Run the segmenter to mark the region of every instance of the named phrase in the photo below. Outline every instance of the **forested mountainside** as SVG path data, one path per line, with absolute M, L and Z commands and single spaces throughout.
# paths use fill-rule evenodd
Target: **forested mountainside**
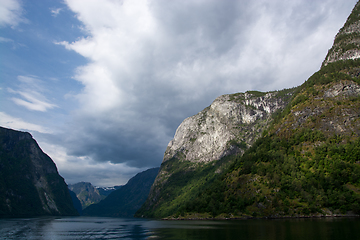
M 222 218 L 304 216 L 360 214 L 360 58 L 360 4 L 357 3 L 350 16 L 335 38 L 333 47 L 329 51 L 320 70 L 313 75 L 303 84 L 297 88 L 267 93 L 251 92 L 220 96 L 212 105 L 196 115 L 184 120 L 177 130 L 165 153 L 163 162 L 146 202 L 135 216 L 162 218 Z
M 17 131 L 10 129 L 0 127 L 0 207 L 0 217 L 22 217 L 52 215 L 79 215 L 73 205 L 71 197 L 64 179 L 59 175 L 56 166 L 49 156 L 44 153 L 29 133 Z
M 96 204 L 91 205 L 83 210 L 83 215 L 90 216 L 96 216 L 119 217 L 133 217 L 135 213 L 141 206 L 145 201 L 149 193 L 151 185 L 152 185 L 158 173 L 159 168 L 152 168 L 137 174 L 128 181 L 127 184 L 116 190 L 112 192 L 103 200 Z

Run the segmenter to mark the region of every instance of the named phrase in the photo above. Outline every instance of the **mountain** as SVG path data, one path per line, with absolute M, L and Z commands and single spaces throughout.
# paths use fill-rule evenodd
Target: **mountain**
M 135 215 L 139 217 L 172 218 L 224 218 L 326 216 L 360 214 L 360 63 L 360 6 L 358 2 L 344 25 L 335 38 L 334 44 L 327 54 L 320 70 L 313 75 L 303 84 L 297 88 L 265 93 L 257 92 L 248 92 L 221 96 L 200 113 L 184 120 L 178 128 L 173 139 L 167 147 L 161 167 L 145 203 Z
M 160 170 L 151 189 L 147 202 L 135 216 L 162 217 L 176 213 L 185 201 L 196 192 L 201 192 L 204 186 L 227 167 L 229 156 L 241 155 L 258 139 L 271 121 L 274 114 L 285 108 L 297 90 L 297 88 L 265 93 L 254 91 L 220 96 L 208 107 L 199 113 L 184 120 L 177 129 L 173 140 L 168 144 Z
M 76 194 L 76 196 L 80 201 L 82 208 L 83 209 L 92 204 L 99 202 L 107 196 L 100 194 L 100 191 L 90 183 L 88 182 L 80 182 L 78 183 L 74 184 L 70 184 L 69 183 L 68 188 Z
M 91 205 L 83 210 L 83 215 L 90 216 L 96 216 L 119 217 L 133 217 L 134 213 L 138 210 L 145 201 L 149 193 L 151 185 L 153 184 L 154 180 L 158 173 L 159 168 L 152 168 L 140 173 L 139 173 L 129 180 L 127 184 L 116 190 L 112 192 L 103 200 L 96 204 Z
M 21 217 L 51 215 L 79 215 L 74 207 L 66 184 L 63 178 L 58 173 L 56 166 L 49 156 L 44 153 L 29 133 L 17 131 L 1 127 L 0 128 L 0 217 Z

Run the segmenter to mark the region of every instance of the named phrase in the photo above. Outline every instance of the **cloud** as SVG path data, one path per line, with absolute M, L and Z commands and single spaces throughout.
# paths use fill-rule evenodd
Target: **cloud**
M 62 10 L 62 8 L 57 8 L 55 9 L 50 9 L 51 11 L 51 13 L 53 17 L 57 17 L 60 13 Z
M 19 0 L 2 0 L 0 6 L 0 27 L 4 27 L 8 25 L 12 27 L 18 26 L 17 25 L 21 22 L 27 21 L 20 15 L 22 15 L 22 11 L 23 11 Z
M 53 132 L 45 127 L 35 124 L 24 121 L 23 119 L 14 117 L 7 114 L 3 112 L 0 112 L 0 126 L 12 129 L 28 131 L 34 131 L 42 133 L 46 133 L 50 134 Z
M 47 91 L 42 85 L 42 81 L 32 76 L 18 76 L 18 80 L 21 83 L 19 87 L 20 90 L 14 90 L 8 87 L 8 92 L 19 95 L 23 98 L 22 99 L 13 97 L 11 100 L 18 105 L 22 106 L 30 110 L 37 111 L 45 112 L 50 109 L 57 107 L 57 105 L 50 103 L 48 99 L 42 94 Z
M 13 40 L 8 38 L 0 37 L 0 42 L 6 43 L 7 42 L 15 42 Z
M 49 109 L 56 107 L 56 105 L 45 102 L 37 99 L 38 96 L 33 96 L 36 95 L 40 95 L 35 93 L 30 93 L 18 92 L 12 91 L 13 93 L 17 93 L 19 94 L 27 100 L 25 100 L 17 98 L 10 98 L 14 101 L 13 102 L 21 106 L 23 106 L 30 110 L 46 112 L 48 108 Z
M 23 47 L 27 47 L 26 46 L 25 44 L 15 42 L 13 39 L 8 38 L 0 37 L 0 43 L 4 43 L 11 44 L 13 50 Z
M 74 78 L 85 86 L 81 93 L 76 96 L 81 106 L 73 115 L 73 121 L 69 124 L 65 143 L 69 155 L 78 157 L 89 156 L 97 162 L 125 163 L 129 166 L 158 166 L 162 160 L 163 154 L 177 127 L 183 119 L 197 113 L 210 104 L 218 95 L 249 90 L 269 91 L 298 86 L 319 68 L 336 33 L 345 20 L 356 1 L 346 3 L 333 0 L 299 1 L 284 2 L 279 0 L 233 1 L 175 1 L 86 1 L 65 0 L 65 2 L 83 24 L 88 35 L 73 42 L 57 42 L 67 49 L 76 52 L 89 60 L 88 64 L 77 68 Z

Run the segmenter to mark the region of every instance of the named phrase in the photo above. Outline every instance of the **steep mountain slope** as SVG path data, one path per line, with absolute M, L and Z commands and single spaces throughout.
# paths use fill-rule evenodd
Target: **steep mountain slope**
M 159 168 L 153 168 L 137 174 L 137 175 L 130 179 L 127 184 L 109 194 L 105 199 L 100 202 L 96 204 L 91 205 L 83 210 L 83 215 L 92 216 L 100 216 L 123 217 L 133 217 L 134 213 L 138 210 L 145 201 L 156 176 L 158 174 Z
M 53 161 L 41 150 L 36 142 L 29 133 L 17 131 L 0 127 L 0 217 L 40 216 L 43 215 L 79 215 L 74 207 L 66 184 L 63 178 L 59 175 L 56 167 Z
M 77 197 L 75 193 L 69 189 L 69 191 L 73 204 L 74 207 L 81 216 L 82 214 L 82 209 L 83 209 L 80 201 Z
M 183 203 L 189 200 L 193 194 L 200 191 L 207 183 L 211 181 L 229 165 L 227 156 L 240 155 L 259 138 L 264 130 L 272 119 L 272 114 L 286 107 L 293 95 L 298 90 L 296 88 L 264 93 L 254 91 L 220 96 L 208 107 L 196 115 L 185 119 L 176 132 L 173 140 L 169 143 L 164 155 L 164 159 L 146 203 L 135 216 L 161 217 L 174 214 Z
M 245 122 L 247 112 L 232 109 L 249 109 L 246 105 L 251 105 L 254 112 L 251 116 L 256 116 L 255 112 L 266 108 L 260 106 L 269 106 L 267 98 L 259 98 L 256 105 L 247 102 L 246 94 L 226 95 L 219 98 L 231 101 L 214 101 L 215 105 L 184 121 L 179 127 L 165 154 L 163 163 L 146 202 L 135 216 L 157 217 L 212 217 L 227 218 L 257 216 L 273 217 L 284 216 L 325 215 L 353 213 L 360 214 L 360 121 L 360 65 L 358 45 L 360 37 L 359 19 L 360 4 L 358 3 L 334 41 L 334 47 L 330 49 L 321 69 L 311 77 L 301 86 L 295 89 L 281 91 L 269 98 L 275 103 L 263 118 L 249 118 L 258 120 Z M 215 114 L 209 113 L 214 108 L 221 109 L 218 120 Z M 240 96 L 239 101 L 232 101 Z M 235 108 L 227 107 L 238 104 Z M 216 125 L 216 121 L 224 123 Z
M 322 66 L 326 66 L 328 63 L 335 62 L 341 60 L 358 59 L 360 56 L 360 40 L 359 36 L 360 24 L 359 19 L 360 21 L 360 12 L 359 3 L 357 3 L 349 17 L 344 25 L 339 31 L 335 38 L 334 43 L 332 47 L 329 51 Z

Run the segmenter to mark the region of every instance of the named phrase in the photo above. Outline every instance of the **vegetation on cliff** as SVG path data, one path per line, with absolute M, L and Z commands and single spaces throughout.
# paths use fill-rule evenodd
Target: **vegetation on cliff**
M 323 132 L 304 130 L 287 139 L 271 135 L 259 139 L 254 146 L 241 157 L 235 156 L 234 163 L 232 167 L 204 189 L 193 199 L 184 205 L 179 214 L 198 212 L 199 213 L 209 213 L 213 217 L 221 215 L 228 217 L 243 216 L 264 216 L 268 217 L 285 216 L 297 216 L 313 214 L 329 215 L 334 214 L 344 214 L 350 211 L 356 214 L 360 214 L 360 167 L 358 162 L 360 153 L 360 139 L 342 144 L 342 137 L 338 135 L 325 139 Z

